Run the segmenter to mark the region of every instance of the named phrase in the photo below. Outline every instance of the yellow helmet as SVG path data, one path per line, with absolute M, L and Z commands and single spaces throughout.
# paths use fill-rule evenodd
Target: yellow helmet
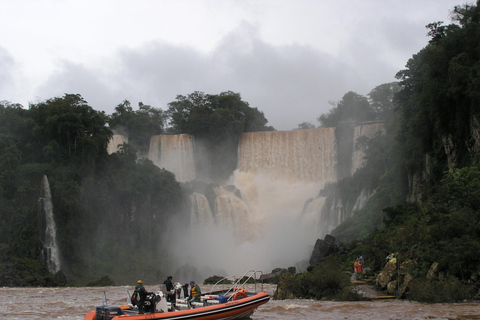
M 137 283 L 139 284 L 143 284 L 142 280 L 138 280 Z

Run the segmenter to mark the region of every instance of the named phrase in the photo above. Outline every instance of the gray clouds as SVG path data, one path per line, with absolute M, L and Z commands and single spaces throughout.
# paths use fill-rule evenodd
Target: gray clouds
M 240 93 L 246 102 L 264 112 L 270 124 L 279 130 L 291 130 L 303 121 L 317 124 L 316 119 L 330 108 L 329 100 L 339 101 L 349 90 L 365 95 L 377 85 L 395 80 L 394 75 L 403 68 L 409 58 L 427 44 L 425 24 L 443 19 L 448 24 L 448 12 L 457 2 L 452 0 L 354 1 L 265 0 L 261 1 L 176 0 L 100 1 L 49 0 L 16 2 L 0 0 L 0 6 L 11 14 L 0 22 L 0 27 L 11 32 L 0 35 L 0 44 L 9 54 L 0 55 L 1 78 L 0 99 L 25 104 L 69 93 L 80 93 L 94 109 L 112 113 L 116 105 L 127 98 L 135 106 L 139 101 L 163 109 L 179 94 L 186 95 L 196 90 L 214 94 L 229 90 Z
M 364 93 L 372 89 L 376 79 L 371 73 L 363 73 L 339 59 L 308 46 L 296 45 L 273 46 L 261 40 L 255 27 L 244 23 L 224 38 L 211 53 L 206 54 L 189 47 L 179 46 L 158 42 L 152 42 L 139 48 L 123 49 L 112 59 L 108 62 L 109 68 L 93 68 L 64 61 L 59 71 L 49 78 L 37 92 L 36 96 L 47 98 L 65 93 L 80 93 L 96 109 L 101 109 L 111 113 L 116 105 L 126 98 L 135 104 L 140 101 L 166 110 L 167 103 L 175 100 L 176 94 L 187 94 L 198 91 L 214 94 L 229 90 L 241 93 L 243 99 L 255 107 L 264 112 L 270 124 L 280 130 L 288 130 L 305 121 L 316 123 L 316 118 L 329 109 L 328 100 L 339 99 L 349 90 L 359 90 Z
M 9 90 L 14 86 L 13 80 L 13 76 L 14 60 L 11 56 L 7 51 L 0 47 L 0 71 L 1 69 L 0 76 L 0 101 L 6 99 L 2 99 L 2 95 L 6 95 Z

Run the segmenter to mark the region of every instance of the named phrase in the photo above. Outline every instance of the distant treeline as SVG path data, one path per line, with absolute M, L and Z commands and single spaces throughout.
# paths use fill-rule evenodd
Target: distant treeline
M 170 218 L 182 219 L 183 205 L 187 203 L 180 186 L 172 173 L 157 167 L 149 160 L 136 156 L 147 148 L 151 135 L 166 133 L 189 133 L 205 140 L 212 162 L 211 166 L 224 169 L 217 172 L 219 176 L 231 174 L 236 165 L 235 152 L 230 163 L 217 155 L 222 152 L 236 150 L 239 136 L 244 131 L 272 130 L 261 112 L 242 101 L 238 93 L 229 92 L 213 95 L 196 92 L 186 96 L 180 96 L 164 111 L 140 103 L 138 110 L 133 110 L 128 101 L 121 102 L 110 116 L 95 110 L 78 94 L 70 94 L 31 105 L 26 109 L 20 105 L 4 101 L 0 105 L 0 247 L 0 285 L 55 285 L 55 280 L 39 261 L 41 246 L 39 241 L 38 220 L 41 177 L 46 174 L 50 182 L 62 269 L 71 283 L 81 284 L 108 274 L 120 284 L 132 283 L 140 273 L 147 280 L 158 281 L 158 274 L 168 259 L 168 241 L 162 241 L 163 229 Z M 121 145 L 118 152 L 108 155 L 107 146 L 113 134 L 113 130 L 120 130 L 129 137 L 129 143 Z

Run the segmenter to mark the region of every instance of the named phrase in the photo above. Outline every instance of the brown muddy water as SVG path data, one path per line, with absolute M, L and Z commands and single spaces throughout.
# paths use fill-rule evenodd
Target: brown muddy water
M 335 320 L 346 319 L 366 319 L 370 320 L 391 319 L 443 319 L 447 320 L 462 319 L 480 319 L 480 303 L 471 302 L 447 304 L 430 304 L 388 299 L 357 302 L 343 302 L 300 300 L 289 300 L 277 301 L 271 300 L 266 304 L 260 306 L 250 319 L 255 320 L 277 319 L 281 320 L 300 319 L 310 320 L 323 319 Z M 116 286 L 115 287 L 53 288 L 0 288 L 0 319 L 14 320 L 19 319 L 69 319 L 82 320 L 87 312 L 102 304 L 104 291 L 109 305 L 120 305 L 125 303 L 127 298 L 127 290 L 132 293 L 134 286 Z M 265 285 L 263 290 L 272 295 L 275 289 L 273 285 Z M 146 289 L 150 291 L 158 291 L 159 285 L 151 286 L 146 284 Z M 201 286 L 203 292 L 207 292 L 211 286 Z

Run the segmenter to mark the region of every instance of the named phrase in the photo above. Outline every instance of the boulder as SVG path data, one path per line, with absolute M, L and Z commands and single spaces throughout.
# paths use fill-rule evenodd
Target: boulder
M 414 276 L 412 274 L 408 273 L 407 273 L 403 279 L 403 282 L 400 287 L 398 294 L 399 297 L 405 298 L 409 288 L 410 283 L 414 280 Z
M 390 295 L 395 295 L 397 292 L 398 285 L 398 281 L 396 279 L 395 281 L 391 281 L 387 284 L 386 289 L 387 289 L 387 293 L 392 294 Z
M 324 257 L 333 252 L 335 244 L 335 237 L 334 237 L 330 235 L 325 235 L 324 240 L 318 239 L 317 240 L 313 249 L 311 257 L 309 261 L 310 265 L 315 265 L 319 264 Z
M 67 278 L 63 270 L 59 270 L 55 275 L 55 280 L 57 284 L 57 285 L 61 286 L 65 286 L 67 283 Z
M 278 285 L 273 295 L 273 300 L 277 300 L 294 299 L 296 298 L 294 294 L 290 291 L 288 286 L 286 282 L 282 282 L 282 280 Z
M 399 271 L 400 275 L 404 276 L 405 275 L 410 271 L 415 269 L 417 268 L 417 264 L 415 261 L 411 260 L 408 260 L 400 264 Z
M 377 275 L 376 282 L 376 286 L 381 288 L 382 289 L 386 289 L 387 286 L 389 282 L 391 282 L 396 274 L 396 272 L 397 268 L 396 263 L 390 262 L 388 263 L 387 263 L 383 270 Z

